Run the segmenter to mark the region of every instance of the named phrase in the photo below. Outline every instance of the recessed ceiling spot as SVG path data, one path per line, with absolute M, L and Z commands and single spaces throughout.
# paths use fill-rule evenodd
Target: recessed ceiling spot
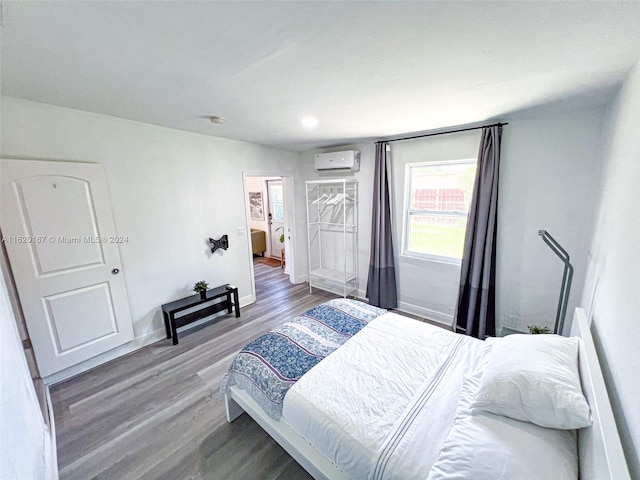
M 305 116 L 302 120 L 302 125 L 306 128 L 312 129 L 317 127 L 319 123 L 319 119 L 313 116 Z
M 218 124 L 222 124 L 225 122 L 225 118 L 221 116 L 211 116 L 210 119 L 211 123 Z

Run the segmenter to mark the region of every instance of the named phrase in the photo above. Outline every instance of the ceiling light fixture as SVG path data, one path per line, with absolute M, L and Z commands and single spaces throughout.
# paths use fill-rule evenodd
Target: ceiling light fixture
M 222 124 L 225 122 L 225 118 L 221 116 L 211 116 L 210 119 L 211 123 L 218 124 Z
M 312 129 L 317 127 L 319 123 L 319 119 L 313 116 L 305 116 L 301 121 L 303 126 L 306 128 Z

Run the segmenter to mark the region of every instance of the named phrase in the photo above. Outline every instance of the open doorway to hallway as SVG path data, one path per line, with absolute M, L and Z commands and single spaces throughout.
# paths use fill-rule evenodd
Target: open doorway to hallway
M 275 285 L 284 276 L 292 275 L 293 250 L 289 248 L 291 237 L 291 220 L 293 216 L 289 203 L 291 198 L 290 178 L 277 176 L 260 176 L 247 174 L 244 178 L 248 204 L 247 211 L 251 245 L 253 283 L 256 296 L 263 292 L 268 291 L 271 284 Z

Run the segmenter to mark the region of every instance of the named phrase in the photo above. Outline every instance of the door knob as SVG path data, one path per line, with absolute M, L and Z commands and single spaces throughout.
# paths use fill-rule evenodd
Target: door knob
M 113 268 L 115 269 L 112 269 L 111 273 L 114 275 L 116 275 L 121 271 L 117 268 Z

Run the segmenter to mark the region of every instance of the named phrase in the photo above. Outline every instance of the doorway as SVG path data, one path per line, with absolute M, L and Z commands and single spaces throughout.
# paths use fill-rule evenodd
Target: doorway
M 245 173 L 244 177 L 247 224 L 250 230 L 250 248 L 251 270 L 254 298 L 257 298 L 271 288 L 277 288 L 277 284 L 283 280 L 295 283 L 295 258 L 292 238 L 293 220 L 295 218 L 293 196 L 293 180 L 291 176 L 286 176 L 249 174 Z

